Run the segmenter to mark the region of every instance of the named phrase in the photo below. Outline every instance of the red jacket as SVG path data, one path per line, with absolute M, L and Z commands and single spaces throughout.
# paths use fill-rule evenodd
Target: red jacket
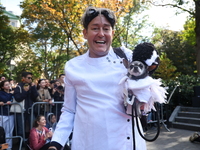
M 40 133 L 35 129 L 37 128 L 32 128 L 30 132 L 29 139 L 29 146 L 34 150 L 39 150 L 44 144 L 45 146 L 46 140 L 44 140 L 46 133 L 50 132 L 49 131 L 46 127 L 43 127 L 43 129 L 42 133 Z

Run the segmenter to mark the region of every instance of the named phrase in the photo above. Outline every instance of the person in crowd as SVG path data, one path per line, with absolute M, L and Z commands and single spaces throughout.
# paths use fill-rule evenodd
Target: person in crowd
M 123 101 L 123 93 L 124 85 L 119 85 L 120 80 L 127 74 L 127 70 L 123 63 L 123 58 L 120 58 L 113 50 L 111 46 L 114 33 L 114 27 L 116 22 L 116 18 L 113 11 L 105 8 L 88 7 L 82 17 L 83 31 L 84 38 L 87 40 L 89 46 L 89 50 L 84 54 L 68 61 L 65 66 L 65 85 L 64 102 L 61 115 L 52 139 L 49 150 L 60 150 L 65 144 L 73 129 L 72 147 L 71 145 L 71 150 L 78 150 L 82 149 L 87 150 L 129 150 L 133 149 L 132 119 L 132 117 L 126 113 Z M 146 150 L 146 143 L 138 133 L 136 126 L 135 129 L 135 141 L 136 150 Z M 123 50 L 130 62 L 132 58 L 132 52 L 124 47 Z M 141 125 L 139 121 L 140 131 L 142 129 Z M 135 120 L 140 118 L 134 117 Z
M 52 80 L 48 83 L 50 83 L 49 86 L 49 88 L 48 89 L 51 96 L 53 99 L 53 93 L 56 91 L 53 91 L 54 87 L 54 84 L 56 80 Z
M 57 123 L 56 115 L 52 113 L 48 113 L 47 118 L 47 122 L 46 127 L 53 132 L 55 131 Z
M 63 102 L 64 100 L 64 87 L 62 86 L 60 81 L 58 80 L 57 79 L 54 83 L 54 87 L 53 90 L 52 95 L 54 99 L 54 102 Z M 61 113 L 62 104 L 57 104 L 53 106 L 53 112 L 57 117 L 58 121 L 59 120 Z
M 8 80 L 10 84 L 10 91 L 13 91 L 14 92 L 15 87 L 16 89 L 16 85 L 13 79 L 10 79 Z
M 54 86 L 52 94 L 54 99 L 54 102 L 63 102 L 64 100 L 64 87 L 62 86 L 60 81 L 58 80 L 57 79 L 54 83 Z M 53 106 L 53 112 L 57 117 L 58 121 L 59 120 L 61 113 L 62 104 L 57 104 Z
M 58 79 L 63 87 L 64 87 L 64 82 L 65 74 L 60 74 Z
M 9 81 L 5 80 L 0 83 L 0 127 L 1 125 L 4 129 L 6 134 L 6 137 L 11 137 L 13 136 L 14 122 L 14 115 L 12 115 L 9 113 L 10 109 L 10 105 L 12 101 L 13 91 L 10 91 L 10 85 Z M 6 143 L 10 144 L 9 145 L 9 149 L 13 148 L 12 147 L 12 139 L 6 139 Z
M 38 81 L 37 88 L 39 96 L 37 98 L 37 102 L 48 102 L 50 104 L 52 103 L 52 99 L 50 95 L 49 91 L 46 87 L 46 79 L 41 79 Z M 40 114 L 44 114 L 46 115 L 50 110 L 50 106 L 46 104 L 42 104 L 38 105 L 35 105 L 35 108 L 39 108 L 34 112 L 39 112 Z
M 47 150 L 49 146 L 50 142 L 50 140 L 53 134 L 52 131 L 48 130 L 45 126 L 46 126 L 46 120 L 44 116 L 42 115 L 38 115 L 40 116 L 37 116 L 33 124 L 33 128 L 30 130 L 29 141 L 29 145 L 32 150 Z
M 48 79 L 45 79 L 46 84 L 46 88 L 49 89 L 51 89 L 50 82 Z
M 38 97 L 38 93 L 34 82 L 32 82 L 32 73 L 30 72 L 23 72 L 22 75 L 22 82 L 17 85 L 14 91 L 14 97 L 17 102 L 25 101 L 24 102 L 24 106 L 22 106 L 24 109 L 24 127 L 28 127 L 27 130 L 28 131 L 30 131 L 30 114 L 30 110 L 32 106 L 33 102 L 36 102 L 36 98 Z M 16 117 L 17 127 L 16 126 L 17 131 L 17 135 L 24 137 L 23 136 L 23 130 L 21 113 L 16 113 Z M 28 124 L 28 126 L 25 125 Z

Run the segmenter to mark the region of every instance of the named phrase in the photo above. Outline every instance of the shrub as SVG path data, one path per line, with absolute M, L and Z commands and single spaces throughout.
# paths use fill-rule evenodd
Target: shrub
M 180 75 L 182 76 L 176 77 L 176 78 L 172 80 L 164 81 L 163 82 L 166 87 L 168 87 L 168 101 L 171 93 L 172 95 L 172 91 L 176 88 L 176 89 L 173 94 L 169 103 L 170 105 L 177 106 L 177 105 L 190 106 L 192 105 L 192 97 L 194 97 L 194 93 L 193 88 L 194 86 L 198 86 L 200 85 L 199 80 L 200 82 L 200 77 L 198 76 Z

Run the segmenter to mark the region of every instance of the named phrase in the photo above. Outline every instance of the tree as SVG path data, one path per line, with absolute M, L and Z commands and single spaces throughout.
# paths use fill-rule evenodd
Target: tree
M 140 42 L 144 41 L 148 41 L 147 38 L 147 37 L 142 36 L 142 34 L 141 33 L 143 28 L 151 26 L 151 24 L 147 24 L 147 16 L 142 16 L 140 14 L 146 9 L 148 9 L 149 8 L 142 6 L 144 5 L 136 5 L 136 6 L 131 8 L 129 12 L 123 17 L 118 20 L 118 23 L 116 27 L 115 28 L 115 35 L 113 41 L 113 47 L 119 47 L 122 45 L 132 50 L 134 49 L 135 45 L 136 45 Z M 139 15 L 140 15 L 140 17 L 138 17 Z
M 196 70 L 195 59 L 195 50 L 193 46 L 188 43 L 188 41 L 184 40 L 183 41 L 183 37 L 182 32 L 179 32 L 167 30 L 156 29 L 154 33 L 155 36 L 153 37 L 152 42 L 156 44 L 158 49 L 160 52 L 161 53 L 165 52 L 167 56 L 165 56 L 171 60 L 173 65 L 177 68 L 176 72 L 180 72 L 181 74 L 188 75 L 194 75 L 194 71 Z
M 39 57 L 37 57 L 37 56 L 32 50 L 27 47 L 25 48 L 27 49 L 24 49 L 23 53 L 20 54 L 20 58 L 19 56 L 18 59 L 17 66 L 14 68 L 13 72 L 15 72 L 16 76 L 15 75 L 15 80 L 18 82 L 20 82 L 21 78 L 21 73 L 25 71 L 32 72 L 33 74 L 33 78 L 36 79 L 40 78 L 43 74 L 41 73 L 43 73 L 41 67 L 42 69 L 42 64 Z
M 97 0 L 67 0 L 69 1 L 63 0 L 56 1 L 54 0 L 26 0 L 20 4 L 21 8 L 23 8 L 22 18 L 25 19 L 25 25 L 29 27 L 29 29 L 38 24 L 38 26 L 42 27 L 44 23 L 45 22 L 49 24 L 51 24 L 58 27 L 62 30 L 62 35 L 63 33 L 67 37 L 65 42 L 70 44 L 73 49 L 77 50 L 79 54 L 82 54 L 85 49 L 83 46 L 85 42 L 83 38 L 81 33 L 82 31 L 82 27 L 80 23 L 81 18 L 85 8 L 91 5 L 99 7 L 107 7 L 115 11 L 118 18 L 122 17 L 125 13 L 129 12 L 130 8 L 134 7 L 134 6 L 137 1 L 127 0 L 126 0 L 122 2 L 119 0 L 108 1 L 108 0 L 101 1 Z M 69 48 L 71 47 L 66 47 Z
M 200 0 L 196 0 L 190 1 L 191 0 L 186 1 L 182 0 L 172 0 L 171 3 L 167 3 L 162 0 L 147 0 L 144 2 L 150 3 L 156 6 L 161 6 L 165 7 L 168 6 L 172 7 L 177 8 L 182 11 L 187 12 L 189 13 L 190 17 L 194 18 L 195 22 L 195 26 L 194 30 L 195 34 L 195 44 L 196 54 L 197 70 L 197 74 L 200 75 Z
M 118 18 L 120 19 L 125 15 L 130 18 L 134 13 L 134 11 L 140 9 L 139 1 L 127 0 L 123 1 L 119 0 L 108 1 L 108 0 L 101 1 L 95 0 L 68 0 L 70 1 L 62 0 L 57 1 L 53 0 L 26 0 L 19 5 L 23 8 L 22 19 L 24 21 L 24 25 L 28 28 L 32 38 L 34 41 L 29 46 L 36 52 L 42 63 L 42 69 L 45 77 L 50 79 L 54 77 L 63 71 L 63 67 L 66 61 L 77 55 L 83 54 L 87 49 L 87 44 L 83 38 L 82 34 L 82 27 L 80 23 L 81 17 L 86 7 L 91 5 L 99 7 L 106 7 L 111 9 L 115 11 Z M 123 34 L 124 36 L 127 31 L 121 26 L 116 32 L 116 38 Z M 120 45 L 118 39 L 114 39 L 114 45 L 121 46 L 122 42 Z M 127 24 L 131 22 L 125 20 L 123 23 Z M 126 26 L 128 30 L 132 24 Z M 118 22 L 117 26 L 120 26 Z M 134 34 L 129 34 L 130 36 Z M 137 5 L 137 7 L 133 8 Z
M 161 53 L 160 58 L 161 63 L 160 64 L 158 68 L 154 74 L 153 75 L 154 77 L 159 78 L 160 78 L 166 82 L 172 80 L 174 80 L 178 75 L 179 77 L 180 73 L 175 71 L 178 69 L 174 66 L 172 61 L 168 58 L 167 57 L 166 53 Z
M 3 11 L 4 9 L 0 4 L 0 58 L 1 56 L 0 63 L 0 74 L 4 73 L 8 66 L 4 64 L 9 64 L 10 60 L 16 55 L 16 41 L 15 43 L 16 39 L 15 33 L 12 27 L 7 24 L 9 24 L 9 20 L 7 16 L 3 15 Z
M 195 26 L 195 22 L 194 18 L 189 18 L 184 25 L 184 31 L 183 29 L 182 34 L 183 40 L 188 41 L 189 44 L 193 46 L 195 46 L 196 41 L 195 38 L 195 34 L 194 30 Z
M 28 40 L 29 40 L 28 32 L 21 27 L 19 28 L 15 28 L 9 25 L 9 20 L 8 16 L 4 15 L 3 14 L 4 9 L 0 4 L 0 58 L 1 56 L 0 63 L 0 74 L 7 74 L 8 77 L 8 74 L 10 79 L 12 75 L 11 62 L 11 60 L 13 60 L 19 56 L 24 50 L 24 43 Z

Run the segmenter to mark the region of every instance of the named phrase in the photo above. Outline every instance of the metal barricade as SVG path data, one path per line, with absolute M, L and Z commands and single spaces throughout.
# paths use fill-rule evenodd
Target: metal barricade
M 23 110 L 21 105 L 20 104 L 15 102 L 16 103 L 6 104 L 5 102 L 3 106 L 0 106 L 1 107 L 0 118 L 0 126 L 1 126 L 5 129 L 6 135 L 6 141 L 11 144 L 13 145 L 11 141 L 10 140 L 14 141 L 12 140 L 14 139 L 19 139 L 19 145 L 18 143 L 19 149 L 20 150 L 22 149 L 22 144 L 25 138 L 24 125 L 24 115 L 23 117 L 24 110 Z M 22 126 L 22 136 L 19 136 L 17 133 L 17 122 L 18 120 L 16 118 L 17 113 L 13 112 L 11 114 L 10 109 L 10 107 L 5 108 L 7 106 L 9 106 L 10 105 L 16 105 L 14 106 L 18 105 L 21 108 L 22 112 L 23 113 L 18 113 L 21 117 L 22 119 L 20 123 Z M 9 113 L 7 114 L 3 113 L 3 109 L 4 107 L 6 111 L 6 113 Z M 13 132 L 14 130 L 15 128 L 15 133 Z
M 61 109 L 63 104 L 63 101 L 56 101 L 58 102 L 54 102 L 51 104 L 47 102 L 36 102 L 32 105 L 31 110 L 31 128 L 33 127 L 33 123 L 35 119 L 35 117 L 39 116 L 37 115 L 41 115 L 45 116 L 46 120 L 49 113 L 50 113 L 55 115 L 57 119 L 57 122 L 59 118 L 61 113 Z

